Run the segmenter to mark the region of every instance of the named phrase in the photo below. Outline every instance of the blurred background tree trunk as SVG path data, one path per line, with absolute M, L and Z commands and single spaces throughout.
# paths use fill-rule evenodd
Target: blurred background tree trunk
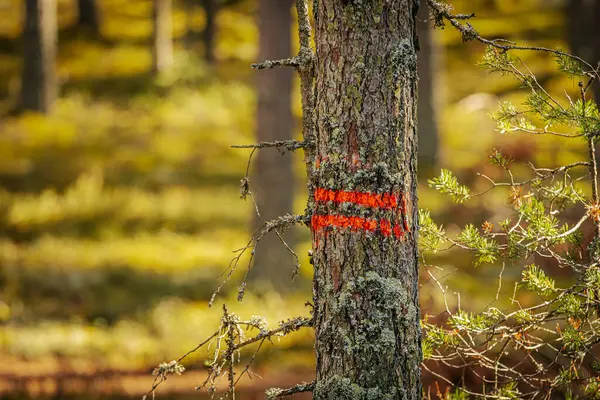
M 600 0 L 569 0 L 566 6 L 567 10 L 567 37 L 572 53 L 588 61 L 591 65 L 596 66 L 600 61 L 600 42 L 599 38 L 600 32 Z M 600 82 L 596 82 L 593 86 L 596 101 L 600 101 Z
M 157 74 L 163 72 L 171 67 L 173 63 L 172 23 L 171 0 L 153 0 L 153 14 L 152 18 L 153 24 L 152 47 L 152 70 L 153 74 Z
M 79 27 L 83 27 L 89 30 L 93 35 L 98 36 L 99 34 L 99 25 L 100 23 L 97 5 L 97 0 L 78 0 L 78 19 L 77 24 Z
M 288 154 L 283 156 L 275 149 L 258 150 L 253 179 L 253 189 L 257 205 L 262 216 L 254 218 L 254 229 L 258 229 L 264 222 L 292 212 L 294 195 L 294 179 L 292 167 L 293 158 Z M 257 79 L 258 100 L 257 123 L 257 141 L 285 140 L 293 138 L 293 117 L 291 107 L 291 100 L 293 68 L 276 68 L 272 70 L 259 71 Z M 291 12 L 292 0 L 259 0 L 259 44 L 260 48 L 259 61 L 286 58 L 291 55 L 291 29 L 292 19 Z M 251 276 L 252 280 L 271 284 L 273 288 L 279 291 L 290 286 L 293 267 L 293 258 L 274 233 L 266 236 L 260 241 Z M 294 243 L 293 231 L 286 234 L 286 240 L 291 247 Z
M 567 24 L 567 40 L 570 48 L 570 52 L 582 58 L 595 67 L 600 63 L 600 0 L 568 0 L 566 6 Z M 592 86 L 594 98 L 597 104 L 600 103 L 600 82 L 594 82 Z M 570 218 L 570 222 L 574 224 L 578 217 L 575 212 Z M 590 225 L 587 235 L 590 239 L 594 234 Z M 596 143 L 596 151 L 598 152 L 600 146 Z M 557 149 L 556 154 L 560 153 L 561 149 Z
M 216 26 L 215 22 L 218 8 L 217 0 L 203 0 L 204 7 L 206 20 L 205 27 L 202 37 L 204 44 L 205 56 L 206 60 L 209 64 L 213 64 L 215 60 L 215 36 Z
M 437 81 L 437 56 L 440 49 L 436 44 L 433 35 L 433 29 L 429 21 L 429 13 L 426 1 L 422 1 L 417 20 L 417 30 L 420 47 L 418 54 L 419 91 L 418 106 L 419 157 L 419 172 L 423 178 L 428 177 L 433 173 L 438 163 L 439 141 L 437 122 L 437 91 L 440 86 Z
M 215 60 L 216 26 L 216 17 L 220 9 L 229 5 L 229 3 L 224 3 L 217 0 L 186 0 L 185 5 L 188 21 L 188 29 L 185 36 L 185 44 L 188 49 L 193 50 L 197 49 L 197 42 L 201 40 L 205 58 L 208 64 L 213 64 Z M 203 32 L 194 31 L 192 22 L 193 16 L 199 7 L 203 9 L 205 17 L 205 24 Z
M 23 62 L 21 104 L 22 108 L 47 113 L 51 111 L 57 95 L 56 59 L 57 41 L 56 0 L 25 0 L 25 24 L 23 36 Z

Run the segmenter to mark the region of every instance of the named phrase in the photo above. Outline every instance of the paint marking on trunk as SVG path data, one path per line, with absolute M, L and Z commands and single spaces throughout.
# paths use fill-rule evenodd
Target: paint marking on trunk
M 340 203 L 351 203 L 375 208 L 388 209 L 394 209 L 401 205 L 401 201 L 398 196 L 389 193 L 381 194 L 375 194 L 367 192 L 360 192 L 337 190 L 337 191 L 321 188 L 317 188 L 314 193 L 315 201 L 325 203 L 329 202 Z
M 355 231 L 379 232 L 385 237 L 389 237 L 393 234 L 398 239 L 403 239 L 405 235 L 405 232 L 401 224 L 395 224 L 392 228 L 392 223 L 387 219 L 379 219 L 365 218 L 353 216 L 331 215 L 314 215 L 311 219 L 311 225 L 313 232 L 318 232 L 329 227 L 336 227 L 344 229 L 348 229 Z

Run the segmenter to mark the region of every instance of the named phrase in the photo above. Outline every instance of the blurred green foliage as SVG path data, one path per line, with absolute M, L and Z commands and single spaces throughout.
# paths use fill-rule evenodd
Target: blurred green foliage
M 100 318 L 90 324 L 74 320 L 69 323 L 47 320 L 34 325 L 9 325 L 0 330 L 0 340 L 3 350 L 3 358 L 14 356 L 30 361 L 40 361 L 51 355 L 64 359 L 72 359 L 91 363 L 92 370 L 101 370 L 107 368 L 130 369 L 147 368 L 160 360 L 177 358 L 195 346 L 200 338 L 211 336 L 218 326 L 221 313 L 220 307 L 209 308 L 205 302 L 191 303 L 175 298 L 165 298 L 142 318 L 135 320 L 124 319 L 110 325 Z M 306 310 L 299 298 L 285 300 L 285 307 L 282 298 L 276 295 L 257 297 L 250 295 L 239 305 L 233 297 L 227 299 L 233 311 L 245 318 L 250 318 L 253 310 L 260 310 L 262 316 L 266 318 L 269 328 L 277 328 L 277 322 L 285 319 L 290 315 L 306 315 Z M 311 330 L 304 330 L 280 338 L 273 345 L 264 346 L 259 356 L 259 361 L 267 358 L 281 366 L 300 363 L 307 365 L 312 363 L 310 348 L 313 339 Z M 190 361 L 202 363 L 205 354 L 201 352 L 192 356 Z M 243 350 L 243 356 L 252 355 L 255 346 Z

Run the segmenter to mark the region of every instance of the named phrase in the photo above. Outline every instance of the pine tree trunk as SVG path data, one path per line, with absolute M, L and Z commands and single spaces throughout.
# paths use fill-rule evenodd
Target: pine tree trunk
M 314 211 L 311 222 L 313 248 L 317 377 L 314 398 L 320 400 L 420 399 L 421 334 L 419 324 L 417 240 L 418 219 L 416 187 L 417 139 L 417 68 L 415 36 L 415 18 L 418 7 L 417 0 L 375 1 L 343 0 L 319 0 L 316 6 L 316 142 L 314 170 L 309 173 L 314 199 Z
M 156 74 L 160 73 L 170 68 L 173 62 L 172 26 L 171 15 L 171 0 L 153 0 L 153 18 L 152 53 L 152 72 Z
M 292 168 L 292 157 L 288 154 L 283 156 L 275 149 L 263 149 L 257 154 L 253 179 L 254 194 L 261 217 L 255 217 L 254 227 L 258 228 L 265 222 L 292 212 L 294 193 L 294 178 Z M 259 141 L 289 140 L 293 138 L 293 119 L 291 107 L 291 97 L 293 70 L 289 68 L 279 68 L 271 70 L 258 72 L 258 116 L 257 137 Z M 289 57 L 291 53 L 291 29 L 292 19 L 291 12 L 292 0 L 260 0 L 259 7 L 260 54 L 258 60 L 271 60 Z M 256 282 L 269 283 L 274 289 L 281 291 L 290 286 L 293 270 L 294 260 L 289 252 L 275 235 L 267 235 L 261 239 L 250 278 Z M 285 239 L 292 247 L 294 243 L 293 232 L 288 232 Z
M 57 95 L 56 59 L 57 37 L 56 4 L 55 0 L 26 0 L 26 17 L 23 38 L 23 62 L 21 103 L 22 108 L 46 113 L 50 112 L 52 108 Z
M 78 25 L 88 28 L 95 35 L 99 35 L 99 18 L 96 0 L 78 0 Z
M 427 21 L 429 18 L 427 2 L 422 0 L 417 25 L 420 48 L 418 55 L 419 94 L 418 107 L 419 154 L 419 171 L 425 177 L 430 176 L 433 169 L 437 166 L 438 160 L 439 144 L 437 124 L 437 108 L 436 99 L 439 88 L 435 67 L 437 63 L 437 57 L 438 51 L 433 35 L 433 30 Z

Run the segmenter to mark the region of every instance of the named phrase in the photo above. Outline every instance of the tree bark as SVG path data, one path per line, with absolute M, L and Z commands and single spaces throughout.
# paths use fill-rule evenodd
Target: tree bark
M 288 154 L 283 156 L 275 149 L 265 149 L 259 151 L 256 158 L 253 187 L 255 198 L 261 217 L 255 217 L 254 226 L 257 230 L 264 222 L 292 212 L 294 193 L 294 179 L 292 167 L 292 157 Z M 257 89 L 258 87 L 257 134 L 258 141 L 288 140 L 293 138 L 293 119 L 291 107 L 291 97 L 293 70 L 289 68 L 277 68 L 272 70 L 258 72 Z M 290 57 L 291 52 L 291 29 L 292 19 L 291 12 L 292 0 L 259 0 L 259 44 L 260 48 L 259 61 Z M 268 283 L 278 292 L 290 287 L 294 260 L 291 254 L 282 244 L 277 236 L 270 234 L 261 239 L 250 278 L 256 282 Z M 290 246 L 294 245 L 294 232 L 288 232 L 286 240 Z
M 438 161 L 439 144 L 437 122 L 437 111 L 436 96 L 439 86 L 436 81 L 437 50 L 434 39 L 432 28 L 428 22 L 429 17 L 428 8 L 426 1 L 422 1 L 418 17 L 417 27 L 420 49 L 418 53 L 418 66 L 419 86 L 418 109 L 419 153 L 419 171 L 425 177 L 430 175 L 437 165 Z
M 96 0 L 78 0 L 78 20 L 77 25 L 88 28 L 94 35 L 99 35 L 99 18 L 97 4 Z
M 596 66 L 600 61 L 600 41 L 596 40 L 600 32 L 600 26 L 598 25 L 600 20 L 600 1 L 596 0 L 569 0 L 567 4 L 567 27 L 568 39 L 572 52 L 589 62 L 591 65 Z M 596 101 L 600 101 L 600 85 L 597 81 L 593 86 Z
M 171 17 L 171 0 L 153 0 L 153 14 L 152 18 L 153 24 L 152 47 L 152 73 L 157 74 L 163 72 L 171 67 L 173 62 L 172 24 Z
M 417 198 L 417 93 L 416 20 L 417 0 L 373 1 L 343 0 L 319 0 L 315 8 L 316 32 L 316 83 L 316 142 L 314 167 L 309 178 L 314 197 L 311 224 L 314 271 L 314 293 L 317 373 L 314 398 L 321 400 L 420 399 L 421 334 L 419 324 L 417 240 L 418 221 Z
M 56 59 L 57 35 L 56 4 L 55 0 L 25 0 L 26 12 L 25 26 L 23 36 L 23 62 L 21 104 L 22 108 L 47 113 L 51 111 L 57 95 Z

